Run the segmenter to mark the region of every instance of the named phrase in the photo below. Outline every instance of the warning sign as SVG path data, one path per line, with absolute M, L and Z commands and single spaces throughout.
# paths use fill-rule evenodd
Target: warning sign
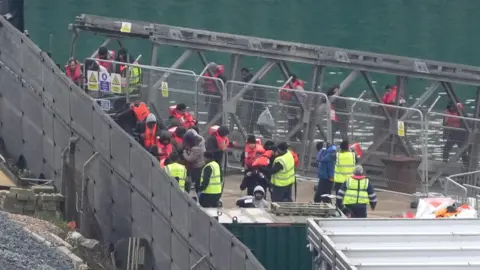
M 111 76 L 111 92 L 116 94 L 120 94 L 122 93 L 121 78 L 120 74 L 114 73 L 112 73 Z
M 129 22 L 122 22 L 122 25 L 120 31 L 124 33 L 131 33 L 131 23 Z
M 99 81 L 100 91 L 105 92 L 110 92 L 110 84 L 111 82 L 110 75 L 109 73 L 105 71 L 101 71 L 100 73 L 100 77 Z
M 168 83 L 166 82 L 162 82 L 161 87 L 162 96 L 166 98 L 168 98 L 169 92 L 168 87 Z
M 403 137 L 405 137 L 405 125 L 403 121 L 398 121 L 398 136 Z
M 102 99 L 96 99 L 96 102 L 100 105 L 101 109 L 105 111 L 109 111 L 111 108 L 111 104 L 110 100 Z
M 99 91 L 99 83 L 98 72 L 94 71 L 87 71 L 87 79 L 88 77 L 87 89 L 91 91 Z

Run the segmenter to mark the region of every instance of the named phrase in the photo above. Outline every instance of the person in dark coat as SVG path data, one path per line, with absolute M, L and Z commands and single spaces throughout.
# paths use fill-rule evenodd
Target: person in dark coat
M 316 157 L 317 167 L 317 173 L 319 181 L 314 197 L 314 202 L 331 202 L 330 198 L 326 197 L 322 198 L 322 195 L 331 194 L 332 189 L 334 182 L 334 178 L 336 158 L 336 146 L 328 143 L 327 142 L 326 146 L 321 148 L 318 152 Z
M 222 168 L 223 162 L 223 157 L 225 153 L 226 149 L 232 145 L 229 141 L 227 137 L 230 132 L 227 126 L 221 126 L 217 129 L 219 130 L 213 134 L 209 135 L 209 136 L 206 141 L 206 151 L 209 152 L 213 153 L 213 158 Z

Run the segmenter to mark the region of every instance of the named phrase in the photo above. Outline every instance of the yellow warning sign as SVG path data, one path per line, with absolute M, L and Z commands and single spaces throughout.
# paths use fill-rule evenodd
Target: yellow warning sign
M 405 125 L 403 121 L 398 121 L 398 136 L 403 137 L 405 137 Z
M 88 71 L 87 74 L 88 81 L 87 85 L 87 89 L 91 91 L 99 91 L 99 85 L 98 72 L 94 71 Z
M 122 22 L 121 28 L 120 31 L 124 33 L 131 33 L 131 23 L 129 22 Z
M 122 93 L 121 78 L 120 74 L 115 73 L 111 73 L 111 92 L 116 94 L 120 94 Z
M 168 84 L 167 82 L 162 82 L 161 87 L 162 96 L 166 98 L 168 98 L 169 95 Z

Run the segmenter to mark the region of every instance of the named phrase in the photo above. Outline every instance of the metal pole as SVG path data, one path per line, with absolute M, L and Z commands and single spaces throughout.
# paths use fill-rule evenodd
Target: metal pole
M 80 211 L 77 206 L 77 210 L 80 214 L 80 228 L 82 235 L 83 235 L 88 238 L 91 237 L 87 218 L 85 216 L 84 207 L 85 195 L 87 187 L 87 177 L 85 176 L 86 168 L 90 165 L 92 161 L 99 156 L 99 152 L 96 152 L 83 164 L 82 169 L 81 198 Z
M 64 179 L 65 185 L 65 220 L 70 221 L 74 221 L 78 222 L 77 218 L 76 209 L 76 196 L 75 173 L 75 159 L 76 145 L 80 139 L 77 135 L 73 137 L 70 137 L 69 141 L 68 154 L 68 160 L 66 168 L 66 179 Z
M 363 91 L 357 98 L 354 102 L 351 107 L 350 113 L 350 117 L 351 129 L 351 138 L 353 142 L 354 140 L 353 128 L 354 116 L 353 112 L 355 107 L 358 102 L 359 99 L 360 101 L 365 94 L 368 91 L 364 90 Z

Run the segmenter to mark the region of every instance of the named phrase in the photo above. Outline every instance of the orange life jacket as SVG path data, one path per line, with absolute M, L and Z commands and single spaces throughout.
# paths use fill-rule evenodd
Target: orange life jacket
M 252 167 L 264 167 L 268 166 L 270 162 L 270 158 L 272 157 L 273 153 L 273 151 L 271 150 L 267 150 L 258 157 L 255 160 L 252 165 Z
M 99 65 L 104 66 L 102 67 L 106 68 L 110 73 L 112 64 L 113 63 L 109 62 L 102 61 L 97 53 L 97 59 L 100 59 L 100 60 L 98 60 Z M 115 51 L 109 49 L 107 59 L 105 60 L 113 61 L 111 60 L 115 59 Z
M 157 126 L 156 124 L 152 127 L 154 128 L 149 128 L 146 124 L 145 126 L 145 130 L 143 138 L 144 138 L 144 146 L 145 148 L 149 148 L 155 145 L 157 140 L 156 131 Z
M 157 145 L 159 158 L 161 161 L 162 157 L 164 159 L 168 157 L 169 157 L 173 150 L 173 148 L 171 143 L 166 144 L 162 144 L 158 139 L 157 141 Z
M 165 162 L 166 158 L 163 158 L 159 160 L 160 164 L 160 168 L 164 168 L 165 166 Z
M 292 150 L 290 150 L 291 153 L 294 159 L 294 163 L 295 167 L 298 167 L 300 165 L 299 162 L 299 158 L 297 153 L 296 153 Z
M 175 105 L 168 107 L 168 111 L 171 116 L 173 116 L 173 118 L 178 119 L 183 126 L 187 129 L 189 129 L 195 125 L 195 120 L 193 116 L 189 113 L 187 112 L 181 113 L 177 110 L 176 105 Z
M 218 131 L 219 127 L 218 125 L 212 125 L 208 130 L 208 131 L 211 136 L 215 136 L 219 150 L 223 151 L 227 149 L 230 144 L 230 142 L 228 138 L 226 137 L 222 137 L 218 135 Z
M 292 100 L 294 95 L 294 91 L 282 90 L 280 92 L 280 99 L 284 101 L 290 101 Z M 297 89 L 299 86 L 303 88 L 305 83 L 304 82 L 303 80 L 298 79 L 294 82 L 292 82 L 294 89 Z M 286 89 L 291 89 L 290 84 L 288 84 L 283 88 Z
M 208 132 L 210 135 L 214 135 L 218 130 L 220 126 L 216 125 L 211 126 L 208 130 Z
M 254 162 L 261 153 L 262 155 L 265 151 L 265 150 L 261 144 L 257 142 L 254 148 L 253 149 L 249 147 L 248 143 L 246 144 L 245 149 L 245 155 L 244 164 L 249 168 L 251 168 Z
M 358 156 L 356 157 L 361 158 L 363 155 L 363 151 L 360 144 L 356 142 L 352 144 L 348 147 Z
M 217 93 L 217 89 L 216 89 L 214 80 L 208 79 L 206 79 L 205 82 L 206 87 L 206 91 L 210 93 Z M 224 66 L 222 65 L 218 65 L 214 75 L 215 78 L 219 78 L 220 76 L 224 74 Z M 209 73 L 207 72 L 202 76 L 207 77 L 211 77 Z
M 76 63 L 75 67 L 75 71 L 74 69 L 73 73 L 69 65 L 67 65 L 65 66 L 65 70 L 67 77 L 69 77 L 72 81 L 76 83 L 80 80 L 82 76 L 81 67 L 79 63 Z
M 170 132 L 171 138 L 171 139 L 176 140 L 174 141 L 178 144 L 182 144 L 183 142 L 183 138 L 179 137 L 176 135 L 176 131 L 177 127 L 175 126 L 176 127 L 172 127 L 168 129 L 169 134 Z
M 141 102 L 137 104 L 132 104 L 131 107 L 136 117 L 137 121 L 144 122 L 147 117 L 150 113 L 150 112 L 147 105 L 143 102 Z

